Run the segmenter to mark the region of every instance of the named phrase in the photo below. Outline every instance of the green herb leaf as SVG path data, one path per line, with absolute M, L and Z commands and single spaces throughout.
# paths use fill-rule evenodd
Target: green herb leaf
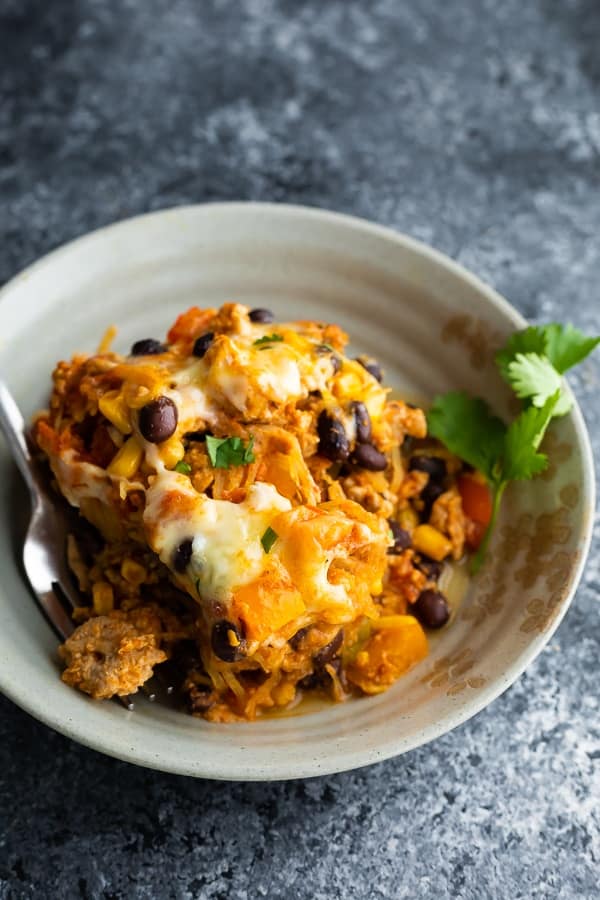
M 266 530 L 261 538 L 261 543 L 265 552 L 265 553 L 269 553 L 273 545 L 278 538 L 277 533 L 269 526 Z
M 222 468 L 227 469 L 232 466 L 245 465 L 255 461 L 255 456 L 253 452 L 253 447 L 254 439 L 252 436 L 246 446 L 240 437 L 216 438 L 207 434 L 206 439 L 207 450 L 211 464 L 215 468 Z
M 508 379 L 516 394 L 521 399 L 530 398 L 534 406 L 543 407 L 547 399 L 562 388 L 562 378 L 547 357 L 534 353 L 518 353 L 515 358 L 507 367 Z
M 600 343 L 600 337 L 587 337 L 580 331 L 569 324 L 565 326 L 555 323 L 543 327 L 546 341 L 546 354 L 557 371 L 562 374 L 585 359 Z
M 186 475 L 190 475 L 192 471 L 191 467 L 188 463 L 183 460 L 179 460 L 174 467 L 174 471 L 178 472 L 178 473 Z
M 487 404 L 480 398 L 474 398 L 460 392 L 453 392 L 436 398 L 428 416 L 429 431 L 446 445 L 449 450 L 485 474 L 492 491 L 493 499 L 492 516 L 479 549 L 472 560 L 471 569 L 473 574 L 480 568 L 494 528 L 504 490 L 511 480 L 529 479 L 543 470 L 547 464 L 547 457 L 537 451 L 561 395 L 560 388 L 549 397 L 541 408 L 532 406 L 522 412 L 508 428 L 491 411 Z
M 505 380 L 509 380 L 508 369 L 509 365 L 515 360 L 517 354 L 536 353 L 542 355 L 546 353 L 546 336 L 543 328 L 536 326 L 531 326 L 523 330 L 516 332 L 509 337 L 503 349 L 496 354 L 495 360 Z
M 510 336 L 505 346 L 496 356 L 496 361 L 504 378 L 510 381 L 508 368 L 518 354 L 535 353 L 546 356 L 558 373 L 562 374 L 587 357 L 600 343 L 600 337 L 587 337 L 580 331 L 569 324 L 565 326 L 557 323 L 553 323 L 543 326 L 531 326 Z
M 253 341 L 253 346 L 258 346 L 270 344 L 276 342 L 283 342 L 284 339 L 282 335 L 275 333 L 269 335 L 265 335 Z
M 318 353 L 331 353 L 335 352 L 334 348 L 330 344 L 326 343 L 320 343 L 315 348 Z
M 571 409 L 573 402 L 572 396 L 562 377 L 547 357 L 534 353 L 517 353 L 516 358 L 507 366 L 507 380 L 519 398 L 528 400 L 536 407 L 542 408 L 550 396 L 559 391 L 559 397 L 553 408 L 553 417 L 559 417 L 564 415 Z
M 530 479 L 544 470 L 547 466 L 548 461 L 545 454 L 537 452 L 542 439 L 553 415 L 554 408 L 560 396 L 560 389 L 549 397 L 541 408 L 531 406 L 522 412 L 511 424 L 507 430 L 505 437 L 502 470 L 502 481 Z
M 427 417 L 429 433 L 440 440 L 453 453 L 480 471 L 491 481 L 495 479 L 494 468 L 501 457 L 506 428 L 503 422 L 493 414 L 485 401 L 462 392 L 452 392 L 436 397 Z

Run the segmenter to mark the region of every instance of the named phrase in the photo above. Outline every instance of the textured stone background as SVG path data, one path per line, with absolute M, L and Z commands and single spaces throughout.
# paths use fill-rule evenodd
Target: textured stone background
M 116 219 L 159 207 L 212 199 L 287 200 L 352 212 L 407 231 L 452 255 L 490 281 L 532 320 L 570 319 L 586 330 L 600 332 L 600 53 L 600 7 L 597 0 L 467 0 L 463 2 L 328 0 L 0 0 L 0 282 L 63 241 Z M 513 688 L 475 719 L 426 748 L 357 773 L 288 784 L 233 785 L 198 782 L 137 769 L 85 750 L 41 726 L 6 701 L 0 701 L 0 898 L 275 898 L 329 900 L 352 898 L 592 898 L 598 897 L 600 764 L 598 664 L 600 649 L 598 538 L 575 602 L 551 645 Z M 599 356 L 580 370 L 573 381 L 596 443 L 600 439 Z

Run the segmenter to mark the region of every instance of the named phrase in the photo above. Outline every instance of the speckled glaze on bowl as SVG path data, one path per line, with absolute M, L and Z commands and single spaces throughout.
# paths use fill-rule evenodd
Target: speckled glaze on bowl
M 162 334 L 178 312 L 192 304 L 216 305 L 229 300 L 272 308 L 279 318 L 317 318 L 338 322 L 353 336 L 353 348 L 379 358 L 393 387 L 424 398 L 452 388 L 466 388 L 486 397 L 500 414 L 508 412 L 510 398 L 493 365 L 493 350 L 524 320 L 495 292 L 444 256 L 409 238 L 360 220 L 311 209 L 255 204 L 220 204 L 179 208 L 132 219 L 91 234 L 56 251 L 16 277 L 0 293 L 0 370 L 27 416 L 46 403 L 53 363 L 77 350 L 93 350 L 108 323 L 119 326 L 118 350 L 128 348 L 135 338 Z M 185 775 L 236 780 L 270 780 L 319 775 L 367 765 L 401 753 L 437 737 L 475 714 L 508 687 L 542 649 L 565 614 L 583 566 L 591 534 L 594 492 L 590 447 L 581 415 L 576 405 L 568 416 L 553 425 L 546 444 L 551 463 L 545 476 L 510 490 L 488 562 L 473 582 L 453 622 L 433 641 L 430 656 L 385 694 L 325 708 L 307 715 L 231 725 L 212 724 L 141 701 L 132 714 L 113 703 L 92 701 L 60 682 L 55 638 L 30 596 L 16 561 L 27 501 L 3 444 L 0 448 L 0 563 L 3 577 L 0 586 L 0 688 L 22 708 L 55 729 L 92 748 L 138 764 Z

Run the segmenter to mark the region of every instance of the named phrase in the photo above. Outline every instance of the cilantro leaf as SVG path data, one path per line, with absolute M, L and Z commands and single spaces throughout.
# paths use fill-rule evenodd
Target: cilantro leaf
M 278 538 L 278 534 L 269 526 L 265 531 L 261 538 L 261 543 L 263 547 L 265 553 L 269 553 L 273 545 Z
M 542 356 L 546 356 L 557 371 L 562 374 L 587 357 L 600 343 L 600 337 L 587 337 L 580 331 L 569 324 L 565 326 L 557 323 L 551 323 L 543 326 L 531 326 L 510 336 L 504 347 L 496 356 L 496 361 L 504 378 L 509 381 L 508 369 L 518 354 L 536 353 Z
M 537 451 L 554 411 L 555 406 L 560 396 L 560 388 L 547 399 L 542 407 L 531 406 L 524 410 L 509 426 L 505 436 L 502 469 L 502 478 L 504 482 L 529 479 L 543 471 L 547 466 L 548 461 L 546 455 Z
M 253 452 L 253 447 L 254 439 L 252 436 L 246 446 L 240 437 L 216 438 L 207 434 L 206 439 L 207 450 L 211 464 L 215 468 L 222 468 L 227 469 L 232 466 L 245 465 L 255 461 L 255 456 Z
M 600 337 L 587 337 L 580 331 L 569 324 L 563 326 L 557 323 L 553 323 L 543 327 L 546 341 L 546 354 L 557 371 L 563 373 L 585 359 L 600 343 Z
M 485 401 L 462 392 L 452 392 L 436 397 L 427 417 L 429 433 L 440 440 L 453 453 L 480 471 L 492 482 L 495 477 L 494 471 L 502 452 L 506 428 L 503 422 L 493 414 Z
M 546 353 L 546 338 L 543 327 L 535 326 L 531 326 L 525 329 L 515 332 L 508 338 L 506 343 L 502 350 L 497 353 L 495 359 L 501 373 L 506 380 L 508 380 L 508 367 L 515 359 L 518 354 L 535 353 L 542 355 Z
M 547 468 L 547 457 L 538 451 L 539 445 L 552 416 L 561 393 L 560 387 L 545 402 L 541 408 L 533 405 L 521 413 L 507 428 L 502 421 L 493 414 L 485 401 L 460 392 L 452 392 L 436 398 L 428 416 L 429 432 L 443 442 L 448 449 L 484 474 L 492 490 L 492 515 L 481 543 L 471 562 L 471 570 L 474 574 L 482 564 L 495 524 L 505 488 L 510 481 L 530 478 Z
M 191 474 L 192 470 L 191 466 L 183 460 L 179 460 L 174 467 L 174 471 L 175 471 L 181 474 L 187 475 Z
M 518 397 L 522 399 L 530 399 L 533 405 L 541 408 L 550 396 L 559 391 L 559 398 L 553 409 L 553 417 L 561 416 L 567 413 L 571 407 L 573 402 L 570 393 L 564 384 L 562 377 L 547 357 L 534 353 L 518 353 L 513 361 L 508 365 L 507 374 L 507 379 Z
M 270 344 L 276 342 L 283 342 L 284 339 L 282 335 L 275 333 L 269 335 L 265 335 L 253 341 L 253 346 L 258 346 Z
M 544 405 L 548 397 L 561 390 L 562 378 L 547 357 L 534 353 L 517 353 L 514 360 L 508 365 L 508 377 L 511 385 L 519 398 L 531 398 L 533 405 L 539 407 Z

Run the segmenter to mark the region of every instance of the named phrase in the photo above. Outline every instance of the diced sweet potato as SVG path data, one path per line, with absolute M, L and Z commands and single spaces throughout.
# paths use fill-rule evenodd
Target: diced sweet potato
M 260 579 L 239 588 L 235 591 L 232 606 L 240 620 L 244 623 L 248 640 L 263 640 L 292 620 L 299 617 L 306 609 L 300 593 L 291 582 L 282 568 L 278 567 L 262 575 Z
M 427 638 L 419 622 L 413 616 L 391 616 L 386 619 L 375 623 L 376 630 L 346 669 L 346 674 L 349 681 L 368 694 L 376 694 L 384 691 L 411 667 L 425 657 L 428 651 Z

